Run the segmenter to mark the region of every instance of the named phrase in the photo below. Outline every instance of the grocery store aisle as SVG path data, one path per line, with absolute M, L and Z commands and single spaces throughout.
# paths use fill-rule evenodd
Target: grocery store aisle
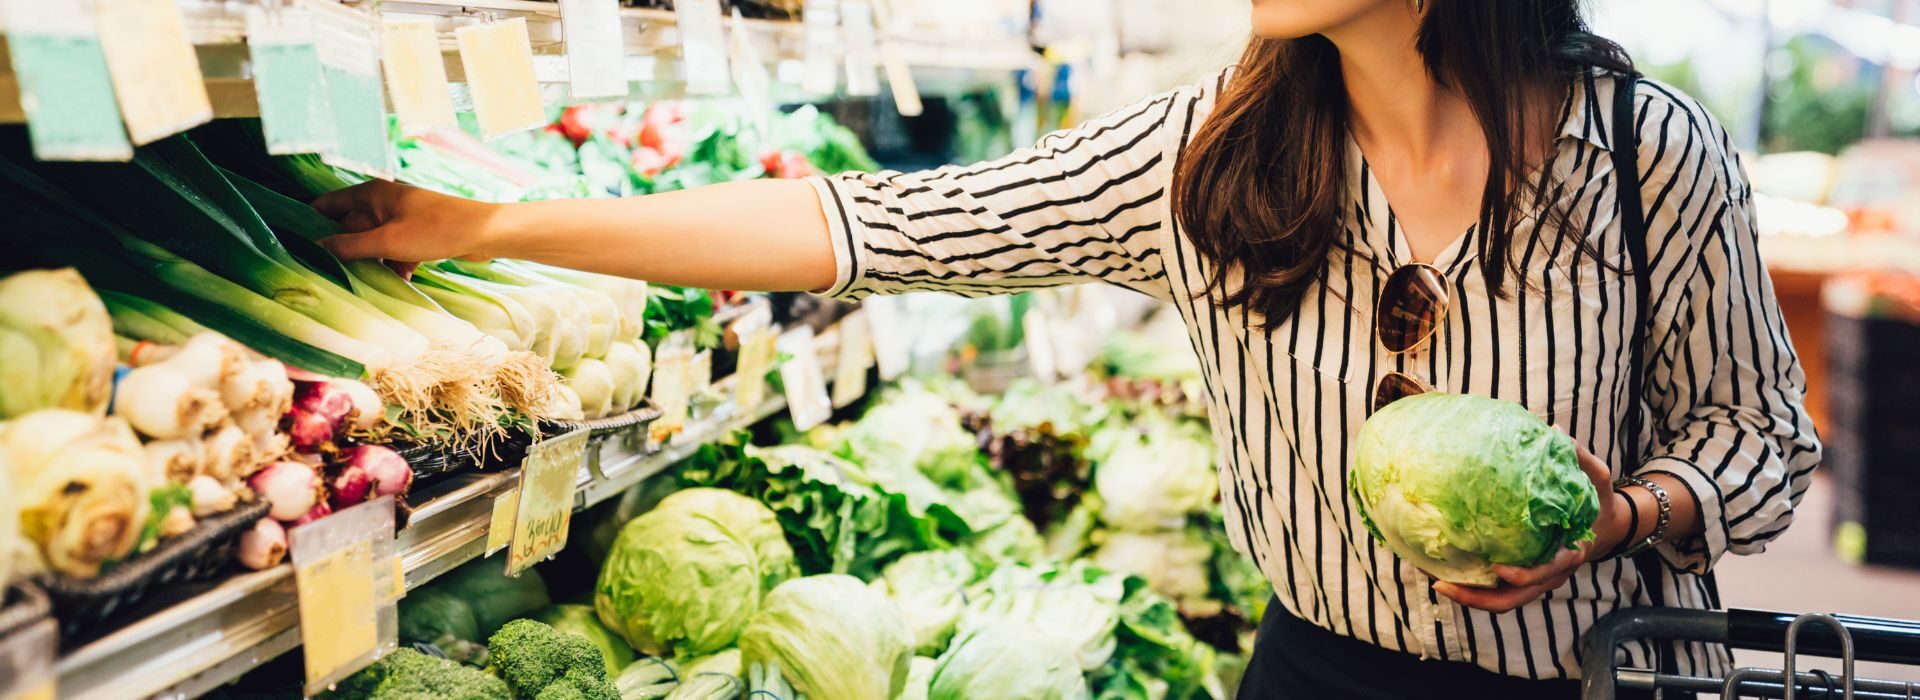
M 1833 487 L 1829 479 L 1818 479 L 1797 509 L 1797 521 L 1760 556 L 1726 556 L 1718 566 L 1724 604 L 1733 607 L 1779 611 L 1851 613 L 1920 620 L 1920 571 L 1844 564 L 1832 552 Z M 1920 682 L 1920 666 L 1861 663 L 1856 672 L 1862 676 Z M 1778 668 L 1781 655 L 1761 652 L 1738 652 L 1735 659 L 1739 664 Z M 1838 671 L 1838 662 L 1814 665 Z

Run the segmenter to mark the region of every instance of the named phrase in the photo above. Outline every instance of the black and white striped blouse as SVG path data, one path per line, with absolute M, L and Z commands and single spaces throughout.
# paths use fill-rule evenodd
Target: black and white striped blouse
M 1727 134 L 1695 101 L 1656 81 L 1639 81 L 1636 104 L 1652 284 L 1646 434 L 1634 437 L 1644 473 L 1665 472 L 1683 481 L 1703 507 L 1705 535 L 1660 547 L 1667 566 L 1650 573 L 1618 560 L 1584 566 L 1566 585 L 1509 614 L 1464 609 L 1432 591 L 1429 578 L 1369 538 L 1346 494 L 1351 440 L 1368 415 L 1370 387 L 1386 370 L 1405 370 L 1444 389 L 1517 401 L 1566 431 L 1605 461 L 1621 463 L 1630 355 L 1623 346 L 1636 319 L 1631 281 L 1537 232 L 1531 219 L 1517 222 L 1513 248 L 1529 282 L 1502 299 L 1484 286 L 1475 231 L 1468 231 L 1433 262 L 1452 283 L 1453 310 L 1429 346 L 1397 358 L 1375 349 L 1369 309 L 1388 271 L 1412 259 L 1393 212 L 1357 147 L 1350 147 L 1351 216 L 1320 280 L 1288 321 L 1265 330 L 1242 309 L 1223 310 L 1202 295 L 1209 267 L 1171 217 L 1168 188 L 1177 160 L 1229 77 L 1223 73 L 1201 84 L 1154 97 L 994 162 L 915 173 L 852 174 L 815 180 L 832 232 L 840 274 L 829 294 L 850 297 L 915 290 L 984 294 L 1089 281 L 1112 282 L 1172 302 L 1183 316 L 1208 384 L 1215 437 L 1223 450 L 1222 496 L 1234 545 L 1261 565 L 1287 610 L 1328 630 L 1423 657 L 1472 663 L 1503 674 L 1542 679 L 1578 677 L 1577 641 L 1596 619 L 1619 607 L 1651 604 L 1640 576 L 1661 576 L 1670 606 L 1709 607 L 1702 574 L 1724 553 L 1757 553 L 1787 526 L 1822 451 L 1803 406 L 1803 378 L 1758 252 L 1750 189 Z M 1588 79 L 1573 87 L 1558 140 L 1559 193 L 1597 249 L 1625 268 L 1609 145 L 1613 81 Z M 1725 648 L 1694 645 L 1677 649 L 1682 673 L 1724 672 L 1730 662 Z M 1626 662 L 1647 668 L 1651 647 L 1626 647 Z

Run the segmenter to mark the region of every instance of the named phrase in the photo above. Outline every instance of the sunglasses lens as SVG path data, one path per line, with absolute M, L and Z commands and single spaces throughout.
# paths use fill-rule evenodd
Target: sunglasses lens
M 1411 376 L 1397 372 L 1389 372 L 1380 379 L 1376 386 L 1373 398 L 1373 408 L 1377 410 L 1405 397 L 1426 393 L 1431 390 L 1425 383 Z
M 1429 266 L 1416 264 L 1401 267 L 1389 277 L 1381 293 L 1375 316 L 1377 337 L 1384 348 L 1393 354 L 1412 351 L 1433 334 L 1449 303 L 1446 283 L 1437 270 Z

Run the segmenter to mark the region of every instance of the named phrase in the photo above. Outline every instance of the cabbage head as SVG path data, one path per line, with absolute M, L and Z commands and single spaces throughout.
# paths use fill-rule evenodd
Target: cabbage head
M 1124 595 L 1123 578 L 1077 564 L 1065 569 L 1014 565 L 1004 565 L 994 570 L 987 580 L 971 589 L 966 611 L 962 614 L 957 636 L 963 637 L 979 629 L 1007 623 L 1026 624 L 1066 642 L 1081 670 L 1090 672 L 1105 666 L 1116 652 L 1120 602 Z
M 1151 532 L 1182 527 L 1189 515 L 1206 511 L 1214 503 L 1218 488 L 1218 474 L 1214 464 L 1215 445 L 1200 424 L 1144 415 L 1141 422 L 1149 426 L 1143 433 L 1130 426 L 1109 428 L 1096 438 L 1091 458 L 1095 460 L 1093 486 L 1101 501 L 1100 519 L 1111 529 Z
M 838 700 L 889 700 L 902 694 L 909 674 L 913 640 L 899 610 L 889 599 L 876 595 L 857 578 L 837 573 L 793 579 L 773 589 L 740 636 L 739 645 L 745 663 L 777 664 L 788 681 L 807 697 Z
M 795 574 L 794 556 L 773 513 L 757 501 L 728 490 L 692 487 L 667 497 L 653 510 L 625 524 L 601 570 L 593 602 L 600 620 L 641 652 L 648 655 L 709 654 L 731 646 L 758 608 L 764 595 Z
M 1593 536 L 1591 527 L 1598 514 L 1598 500 L 1589 478 L 1581 471 L 1572 439 L 1515 403 L 1468 395 L 1429 393 L 1398 400 L 1372 415 L 1358 435 L 1349 482 L 1352 498 L 1370 532 L 1400 556 L 1439 580 L 1468 585 L 1493 586 L 1499 582 L 1490 565 L 1534 566 L 1549 560 L 1561 549 Z
M 1018 698 L 1022 700 L 1083 700 L 1092 697 L 1070 642 L 1032 625 L 1006 620 L 961 635 L 935 665 L 927 700 L 972 700 L 986 698 Z
M 976 577 L 976 569 L 966 554 L 958 550 L 942 550 L 907 554 L 886 567 L 881 577 L 869 585 L 892 598 L 912 635 L 915 653 L 936 654 L 946 646 L 966 605 L 965 587 Z

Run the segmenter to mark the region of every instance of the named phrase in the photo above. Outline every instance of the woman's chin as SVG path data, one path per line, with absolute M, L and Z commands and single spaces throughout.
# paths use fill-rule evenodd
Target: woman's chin
M 1335 30 L 1373 12 L 1381 10 L 1383 6 L 1396 0 L 1251 0 L 1251 28 L 1256 37 L 1268 39 L 1294 39 Z

